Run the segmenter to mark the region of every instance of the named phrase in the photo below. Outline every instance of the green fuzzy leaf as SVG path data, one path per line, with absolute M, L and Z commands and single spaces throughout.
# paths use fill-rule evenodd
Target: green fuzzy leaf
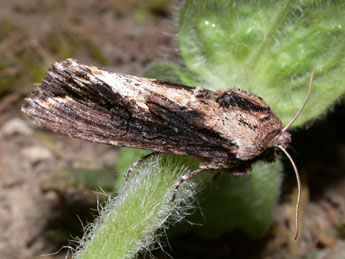
M 225 174 L 220 175 L 211 186 L 204 190 L 200 199 L 200 203 L 201 213 L 197 213 L 193 215 L 188 220 L 196 223 L 200 223 L 202 227 L 192 226 L 188 224 L 183 224 L 183 229 L 188 228 L 192 231 L 208 238 L 216 237 L 234 229 L 240 229 L 246 232 L 252 236 L 260 236 L 266 231 L 271 222 L 271 216 L 272 210 L 276 204 L 281 182 L 280 164 L 277 160 L 275 163 L 271 163 L 259 162 L 253 165 L 253 169 L 251 173 L 243 176 L 233 176 Z
M 143 76 L 145 77 L 158 79 L 159 80 L 181 84 L 184 84 L 190 86 L 195 86 L 199 84 L 195 78 L 194 80 L 192 73 L 189 72 L 185 69 L 180 68 L 174 65 L 165 63 L 159 63 L 161 64 L 156 64 L 149 67 L 145 72 Z
M 281 119 L 284 125 L 288 123 L 301 106 L 306 95 L 309 79 L 314 66 L 316 70 L 312 95 L 305 109 L 293 126 L 298 126 L 320 115 L 340 97 L 345 91 L 345 21 L 344 17 L 345 9 L 345 1 L 312 1 L 308 0 L 292 1 L 288 0 L 274 1 L 259 0 L 255 1 L 229 0 L 191 0 L 186 2 L 180 11 L 179 18 L 179 44 L 182 57 L 187 67 L 206 81 L 205 87 L 215 89 L 234 86 L 249 90 L 264 98 Z

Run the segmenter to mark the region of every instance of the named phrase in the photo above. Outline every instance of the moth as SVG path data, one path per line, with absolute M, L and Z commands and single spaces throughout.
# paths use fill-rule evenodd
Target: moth
M 313 72 L 307 97 L 302 107 L 288 125 L 284 128 L 280 120 L 263 99 L 251 92 L 235 88 L 213 91 L 199 87 L 195 88 L 168 82 L 105 71 L 92 66 L 83 65 L 72 59 L 54 63 L 41 83 L 30 96 L 25 99 L 22 109 L 35 124 L 72 137 L 99 143 L 138 148 L 161 152 L 196 156 L 202 158 L 199 168 L 183 176 L 175 185 L 173 199 L 181 183 L 204 171 L 221 170 L 237 175 L 245 174 L 250 170 L 253 163 L 258 160 L 273 161 L 281 150 L 288 156 L 295 170 L 300 190 L 299 176 L 295 164 L 285 149 L 291 140 L 291 136 L 287 131 L 302 110 L 311 92 Z M 298 212 L 300 196 L 299 192 L 296 208 L 296 238 L 298 233 Z M 153 154 L 149 154 L 134 164 L 129 170 L 127 175 L 142 161 Z

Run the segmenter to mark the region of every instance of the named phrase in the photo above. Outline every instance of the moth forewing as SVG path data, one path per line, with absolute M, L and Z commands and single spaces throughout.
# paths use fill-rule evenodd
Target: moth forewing
M 245 125 L 251 125 L 256 115 L 245 114 L 241 115 L 240 105 L 244 99 L 237 95 L 236 91 L 226 93 L 235 97 L 225 104 L 223 99 L 221 108 L 220 101 L 223 93 L 217 93 L 204 89 L 205 97 L 201 98 L 195 93 L 194 88 L 155 80 L 109 72 L 77 63 L 75 60 L 68 59 L 54 64 L 37 90 L 26 100 L 23 109 L 36 124 L 49 128 L 56 132 L 100 143 L 141 148 L 156 151 L 221 159 L 225 161 L 237 156 L 238 159 L 249 159 L 255 157 L 260 137 L 254 130 Z M 247 143 L 243 136 L 247 134 Z
M 277 137 L 282 131 L 282 125 L 280 120 L 263 99 L 250 92 L 236 88 L 221 90 L 215 92 L 201 88 L 195 88 L 156 80 L 109 72 L 98 68 L 81 64 L 74 60 L 68 59 L 64 61 L 54 63 L 52 67 L 47 73 L 41 85 L 28 97 L 22 109 L 36 124 L 67 135 L 95 142 L 121 146 L 141 148 L 159 152 L 163 152 L 204 157 L 211 168 L 224 168 L 238 172 L 249 170 L 252 163 L 259 158 L 272 158 L 273 154 L 268 157 L 261 157 L 265 150 L 276 147 Z M 284 143 L 278 143 L 285 147 L 290 138 L 285 138 Z

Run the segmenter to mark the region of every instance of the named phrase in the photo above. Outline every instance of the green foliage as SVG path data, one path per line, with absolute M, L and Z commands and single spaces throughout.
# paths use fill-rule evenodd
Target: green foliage
M 182 57 L 189 70 L 197 74 L 204 79 L 203 86 L 213 89 L 235 86 L 252 91 L 265 99 L 282 120 L 284 125 L 288 123 L 302 104 L 307 91 L 308 82 L 314 65 L 316 69 L 313 93 L 304 111 L 293 126 L 298 126 L 320 115 L 344 93 L 345 47 L 345 20 L 343 16 L 345 8 L 345 3 L 341 1 L 292 1 L 288 0 L 274 1 L 264 1 L 192 0 L 185 3 L 180 12 L 179 29 L 179 44 Z
M 195 75 L 194 75 L 187 70 L 182 68 L 179 68 L 171 64 L 161 63 L 162 64 L 153 65 L 148 68 L 143 75 L 144 77 L 153 78 L 165 81 L 170 82 L 181 84 L 185 84 L 190 86 L 197 85 L 197 80 L 193 78 L 197 76 Z
M 42 79 L 46 69 L 33 51 L 28 49 L 18 54 L 15 58 L 18 62 L 20 64 L 20 68 L 16 71 L 25 71 L 25 73 L 16 73 L 12 74 L 10 73 L 8 74 L 4 71 L 13 69 L 14 72 L 12 61 L 10 61 L 5 58 L 0 58 L 0 97 L 5 94 L 12 92 L 16 90 L 16 88 L 21 88 L 27 84 L 27 82 L 37 82 Z
M 88 39 L 84 39 L 82 43 L 82 45 L 84 45 L 87 50 L 89 54 L 95 61 L 99 62 L 99 64 L 104 65 L 108 64 L 109 63 L 109 59 L 103 54 L 101 50 L 92 40 Z
M 40 61 L 38 56 L 31 50 L 27 50 L 17 57 L 22 67 L 22 70 L 25 71 L 22 80 L 28 82 L 39 82 L 43 78 L 46 71 L 46 68 L 43 66 L 41 61 Z
M 78 44 L 77 40 L 72 37 L 73 36 L 68 33 L 63 34 L 65 35 L 61 35 L 57 33 L 52 32 L 48 34 L 47 35 L 47 36 L 42 39 L 42 45 L 52 53 L 58 60 L 62 60 L 70 57 L 73 56 L 76 51 L 76 49 L 82 45 L 83 44 Z
M 9 34 L 11 30 L 12 30 L 14 26 L 10 20 L 6 18 L 1 18 L 0 21 L 1 26 L 0 27 L 0 40 L 2 40 L 6 38 Z
M 70 239 L 70 233 L 67 231 L 66 231 L 59 229 L 49 229 L 51 230 L 47 230 L 45 233 L 47 236 L 56 242 L 65 242 Z
M 166 9 L 169 4 L 170 4 L 171 0 L 147 0 L 142 2 L 142 5 L 145 6 L 151 10 L 151 11 L 159 13 L 160 12 L 164 11 L 165 7 Z
M 280 167 L 280 163 L 278 161 L 271 163 L 259 162 L 253 165 L 253 173 L 242 176 L 231 176 L 227 174 L 223 174 L 218 177 L 213 184 L 204 190 L 199 200 L 199 204 L 201 213 L 195 213 L 188 218 L 188 221 L 200 224 L 200 228 L 186 223 L 178 226 L 171 230 L 171 234 L 175 235 L 186 232 L 187 229 L 207 238 L 211 238 L 219 236 L 233 229 L 240 229 L 254 236 L 258 236 L 266 231 L 271 221 L 271 212 L 276 203 L 277 198 L 281 181 L 281 177 L 279 173 Z

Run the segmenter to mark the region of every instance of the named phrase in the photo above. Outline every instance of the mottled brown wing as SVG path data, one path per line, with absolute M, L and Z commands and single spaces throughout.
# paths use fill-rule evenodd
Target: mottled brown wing
M 69 136 L 100 143 L 146 149 L 156 151 L 225 159 L 232 159 L 234 155 L 229 148 L 229 141 L 223 138 L 219 134 L 203 124 L 203 114 L 193 109 L 187 108 L 169 98 L 169 94 L 177 95 L 187 102 L 192 95 L 193 89 L 188 87 L 120 74 L 111 73 L 91 67 L 79 64 L 75 61 L 70 59 L 62 62 L 56 62 L 48 72 L 40 86 L 27 98 L 22 108 L 35 124 L 39 125 Z

